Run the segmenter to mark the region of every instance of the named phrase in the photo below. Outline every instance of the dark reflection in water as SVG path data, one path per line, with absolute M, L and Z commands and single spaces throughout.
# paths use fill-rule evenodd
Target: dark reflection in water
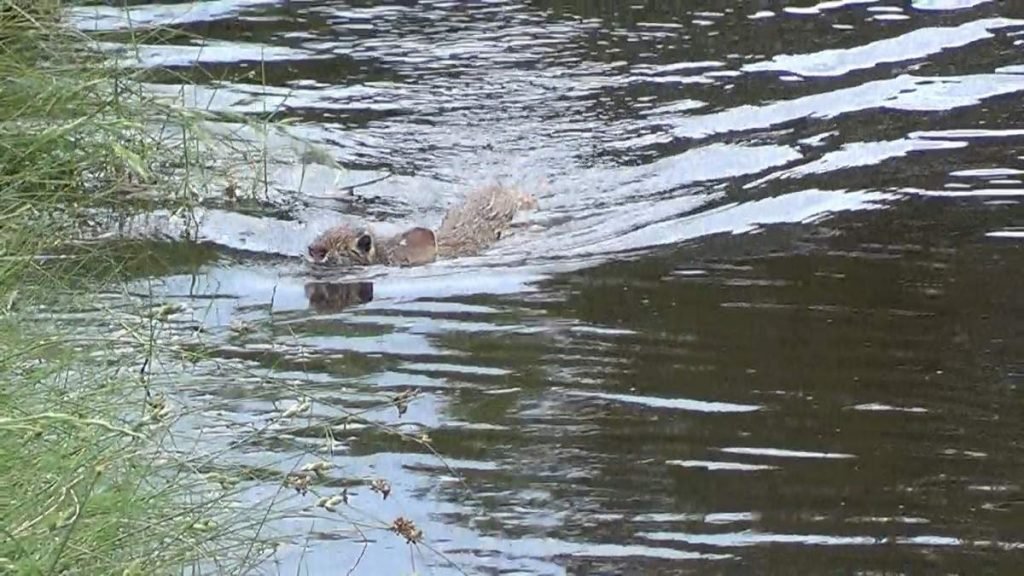
M 305 284 L 305 292 L 311 307 L 319 312 L 337 312 L 349 307 L 373 301 L 373 282 L 344 282 L 340 283 L 324 282 L 312 282 Z
M 228 449 L 223 465 L 260 469 L 270 481 L 252 481 L 245 496 L 260 502 L 295 465 L 325 457 L 324 436 L 333 438 L 331 487 L 351 486 L 351 505 L 387 521 L 402 516 L 416 521 L 434 551 L 414 554 L 419 572 L 487 574 L 865 573 L 1017 573 L 1024 536 L 1024 402 L 1024 255 L 1024 117 L 1024 12 L 1018 3 L 975 0 L 647 3 L 529 1 L 443 2 L 217 0 L 135 6 L 131 21 L 140 26 L 171 24 L 174 47 L 144 46 L 131 52 L 152 71 L 153 89 L 178 93 L 164 67 L 200 79 L 190 101 L 214 110 L 287 116 L 296 134 L 318 144 L 350 175 L 307 158 L 283 139 L 270 141 L 267 196 L 276 209 L 253 215 L 228 207 L 205 214 L 203 240 L 233 259 L 166 252 L 173 261 L 141 272 L 147 285 L 185 304 L 205 327 L 202 349 L 218 361 L 169 384 L 204 417 L 188 422 L 202 449 L 216 449 L 299 396 L 317 406 L 302 425 Z M 299 260 L 310 237 L 343 218 L 388 220 L 392 226 L 432 225 L 465 188 L 498 177 L 536 191 L 542 207 L 524 228 L 483 256 L 414 269 L 313 271 Z M 300 534 L 276 558 L 283 571 L 335 574 L 357 563 L 364 540 L 335 517 L 307 510 L 273 526 L 274 533 Z M 410 573 L 409 547 L 398 536 L 378 530 L 353 574 Z M 82 25 L 122 39 L 127 19 L 113 8 L 76 11 Z M 441 457 L 375 427 L 396 420 L 409 438 L 427 434 Z M 388 171 L 399 175 L 358 189 L 359 204 L 339 189 Z M 386 502 L 367 486 L 382 476 L 393 484 Z M 227 380 L 219 362 L 230 363 L 255 376 Z M 419 389 L 397 416 L 392 398 Z M 358 413 L 371 424 L 341 426 L 345 413 Z

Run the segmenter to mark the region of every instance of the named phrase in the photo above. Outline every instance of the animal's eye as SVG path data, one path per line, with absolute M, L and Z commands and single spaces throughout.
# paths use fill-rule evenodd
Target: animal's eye
M 363 253 L 368 253 L 372 246 L 372 237 L 368 234 L 362 234 L 357 241 L 356 246 L 359 251 Z

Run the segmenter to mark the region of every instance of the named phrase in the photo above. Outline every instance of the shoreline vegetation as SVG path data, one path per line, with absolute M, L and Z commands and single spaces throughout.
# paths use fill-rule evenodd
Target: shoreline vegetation
M 371 538 L 409 547 L 411 570 L 416 571 L 415 553 L 443 556 L 428 544 L 422 531 L 408 518 L 375 518 L 373 508 L 392 491 L 387 478 L 340 478 L 332 461 L 336 435 L 354 436 L 360 428 L 438 459 L 451 476 L 462 477 L 446 465 L 426 434 L 411 434 L 367 416 L 374 408 L 394 406 L 400 416 L 419 391 L 407 388 L 370 409 L 312 402 L 300 381 L 275 376 L 271 365 L 257 373 L 251 367 L 228 366 L 204 354 L 203 323 L 181 304 L 164 302 L 137 286 L 158 271 L 183 266 L 191 273 L 217 256 L 210 248 L 187 242 L 113 241 L 107 232 L 111 224 L 158 209 L 185 215 L 202 203 L 204 187 L 223 187 L 225 181 L 210 173 L 204 147 L 239 147 L 227 134 L 203 132 L 203 112 L 143 93 L 143 74 L 91 48 L 92 38 L 66 25 L 62 0 L 0 0 L 0 486 L 0 573 L 23 575 L 239 574 L 266 570 L 274 564 L 300 571 L 312 534 L 281 534 L 270 524 L 295 512 L 348 537 L 351 568 L 356 569 Z M 241 423 L 221 445 L 204 445 L 200 411 L 173 393 L 203 361 L 214 363 L 219 379 L 255 382 L 295 400 L 274 403 L 278 411 L 260 422 Z M 318 438 L 304 453 L 278 455 L 279 461 L 255 467 L 238 461 L 233 450 L 283 433 Z M 255 134 L 266 133 L 268 119 L 261 116 L 256 127 L 246 118 L 230 120 Z M 242 163 L 267 156 L 255 141 L 246 142 Z M 231 325 L 232 338 L 240 338 L 260 327 Z
M 156 205 L 186 212 L 193 203 L 190 143 L 199 136 L 194 113 L 144 95 L 133 73 L 88 48 L 89 38 L 65 25 L 63 1 L 0 1 L 0 378 L 0 574 L 151 574 L 193 572 L 240 573 L 263 557 L 255 526 L 231 511 L 224 491 L 210 490 L 211 482 L 194 468 L 194 463 L 168 449 L 174 406 L 150 387 L 150 364 L 163 344 L 153 329 L 163 311 L 147 314 L 128 309 L 108 310 L 98 288 L 122 283 L 122 256 L 102 242 L 90 242 L 103 215 L 125 216 Z M 153 122 L 162 122 L 178 131 L 177 139 L 161 139 Z M 75 311 L 102 311 L 86 320 Z

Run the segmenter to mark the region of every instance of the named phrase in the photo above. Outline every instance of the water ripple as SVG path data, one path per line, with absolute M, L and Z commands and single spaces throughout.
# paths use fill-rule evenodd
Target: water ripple
M 179 450 L 216 451 L 223 467 L 261 471 L 242 495 L 255 508 L 280 492 L 280 476 L 316 457 L 337 463 L 328 487 L 349 486 L 355 507 L 385 519 L 412 518 L 433 546 L 467 573 L 553 574 L 708 571 L 735 564 L 743 571 L 777 572 L 796 551 L 806 571 L 929 569 L 983 558 L 993 573 L 1015 574 L 1018 567 L 991 551 L 1018 550 L 1021 533 L 1008 520 L 1021 503 L 1019 425 L 1022 212 L 1021 13 L 1012 3 L 977 0 L 827 0 L 800 6 L 572 3 L 524 0 L 383 2 L 216 0 L 73 8 L 71 21 L 83 30 L 102 31 L 100 48 L 141 69 L 146 90 L 206 111 L 209 130 L 265 149 L 266 170 L 216 147 L 202 147 L 199 157 L 228 171 L 201 190 L 204 205 L 191 216 L 157 211 L 120 225 L 124 235 L 143 244 L 150 265 L 137 264 L 130 242 L 122 260 L 140 269 L 130 297 L 157 296 L 181 308 L 153 325 L 208 361 L 153 375 L 185 409 Z M 366 222 L 383 235 L 411 225 L 434 226 L 467 189 L 498 180 L 530 190 L 541 206 L 486 253 L 415 268 L 322 269 L 302 262 L 305 246 L 318 232 L 340 221 Z M 275 570 L 332 573 L 357 563 L 362 537 L 296 494 L 300 509 L 267 529 L 299 536 L 279 549 Z M 399 537 L 375 537 L 355 574 L 409 573 L 410 548 Z M 171 28 L 172 44 L 133 44 L 127 26 Z M 232 122 L 233 113 L 261 117 L 270 112 L 291 122 L 267 132 Z M 407 438 L 430 437 L 446 463 L 381 428 L 390 424 Z M 301 423 L 273 419 L 304 397 L 315 406 Z M 447 561 L 423 553 L 415 569 L 455 575 Z M 71 326 L 92 326 L 91 310 L 47 317 Z M 394 490 L 385 502 L 365 485 L 387 477 Z M 176 242 L 194 224 L 198 246 Z M 236 183 L 245 198 L 227 199 L 223 190 Z M 979 540 L 978 530 L 1001 534 L 1002 541 Z M 121 310 L 112 294 L 95 306 Z M 828 549 L 853 546 L 857 560 Z M 393 399 L 417 391 L 401 409 Z

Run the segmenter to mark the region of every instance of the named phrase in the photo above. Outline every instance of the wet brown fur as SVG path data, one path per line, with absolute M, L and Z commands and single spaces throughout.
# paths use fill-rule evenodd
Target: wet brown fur
M 444 217 L 436 233 L 424 227 L 415 227 L 394 236 L 378 241 L 368 228 L 339 225 L 328 229 L 309 245 L 308 254 L 313 261 L 324 263 L 348 263 L 364 265 L 378 264 L 404 266 L 421 265 L 435 261 L 439 257 L 456 257 L 476 254 L 500 239 L 520 210 L 537 208 L 537 202 L 532 196 L 514 189 L 495 185 L 474 191 L 461 203 L 453 207 Z
M 537 208 L 537 203 L 533 196 L 514 189 L 494 185 L 476 191 L 468 196 L 462 203 L 452 208 L 443 219 L 437 232 L 438 251 L 444 257 L 456 257 L 476 254 L 498 241 L 509 228 L 515 216 L 521 210 Z

